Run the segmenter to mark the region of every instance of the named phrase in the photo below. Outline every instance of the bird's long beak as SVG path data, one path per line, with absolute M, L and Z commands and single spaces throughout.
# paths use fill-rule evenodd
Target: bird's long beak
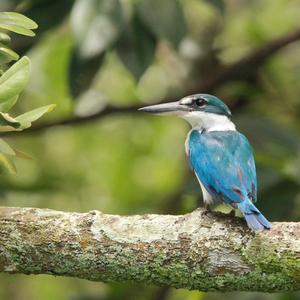
M 165 115 L 179 115 L 183 113 L 188 111 L 188 108 L 184 105 L 179 104 L 179 103 L 177 100 L 176 102 L 172 102 L 154 105 L 149 106 L 138 109 L 140 111 L 141 111 L 154 114 Z

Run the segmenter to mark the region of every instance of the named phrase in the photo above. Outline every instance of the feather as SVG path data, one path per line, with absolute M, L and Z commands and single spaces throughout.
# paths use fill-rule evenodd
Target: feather
M 257 187 L 255 164 L 251 147 L 246 137 L 237 131 L 223 131 L 201 132 L 197 130 L 192 130 L 189 136 L 188 145 L 188 152 L 190 163 L 196 175 L 209 194 L 215 199 L 239 208 L 243 214 L 247 222 L 248 226 L 254 230 L 260 230 L 271 227 L 270 223 L 266 219 L 252 203 L 256 201 Z
M 202 133 L 197 130 L 192 130 L 189 136 L 189 157 L 190 163 L 198 177 L 207 190 L 217 198 L 221 197 L 225 203 L 238 203 L 251 196 L 251 201 L 256 201 L 256 195 L 257 185 L 255 165 L 251 147 L 245 136 L 236 131 L 222 131 L 204 132 Z
M 269 229 L 271 228 L 271 224 L 269 222 L 254 205 L 254 204 L 247 199 L 246 200 L 238 204 L 238 207 L 244 216 L 248 226 L 249 227 L 254 230 L 257 231 L 265 229 Z

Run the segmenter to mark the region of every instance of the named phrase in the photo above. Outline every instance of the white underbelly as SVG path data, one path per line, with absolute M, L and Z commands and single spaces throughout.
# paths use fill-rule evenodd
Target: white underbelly
M 213 204 L 214 200 L 212 196 L 209 193 L 201 182 L 201 181 L 197 175 L 196 172 L 194 172 L 201 187 L 202 193 L 203 195 L 203 199 L 204 203 L 209 205 Z M 190 133 L 191 133 L 193 129 L 188 133 L 185 143 L 185 146 L 186 154 L 189 160 L 189 143 L 188 145 L 189 139 Z
M 200 184 L 203 196 L 203 199 L 204 203 L 210 205 L 214 203 L 214 199 L 213 198 L 210 194 L 206 189 L 199 178 L 195 172 L 195 174 L 199 183 Z

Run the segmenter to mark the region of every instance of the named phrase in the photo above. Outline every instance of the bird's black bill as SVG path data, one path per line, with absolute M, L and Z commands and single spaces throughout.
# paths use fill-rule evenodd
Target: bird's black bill
M 179 114 L 183 112 L 189 111 L 188 107 L 187 107 L 184 105 L 179 104 L 179 102 L 168 102 L 170 103 L 165 103 L 161 104 L 153 105 L 145 107 L 139 109 L 139 111 L 148 112 L 146 113 L 169 115 L 175 115 Z

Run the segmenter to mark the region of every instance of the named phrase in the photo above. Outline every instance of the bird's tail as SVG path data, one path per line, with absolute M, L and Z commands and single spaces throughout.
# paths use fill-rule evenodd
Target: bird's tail
M 255 231 L 259 231 L 264 229 L 268 229 L 272 228 L 270 223 L 261 213 L 254 205 L 251 201 L 247 200 L 245 200 L 238 204 L 238 207 L 244 216 L 247 223 L 248 227 Z

